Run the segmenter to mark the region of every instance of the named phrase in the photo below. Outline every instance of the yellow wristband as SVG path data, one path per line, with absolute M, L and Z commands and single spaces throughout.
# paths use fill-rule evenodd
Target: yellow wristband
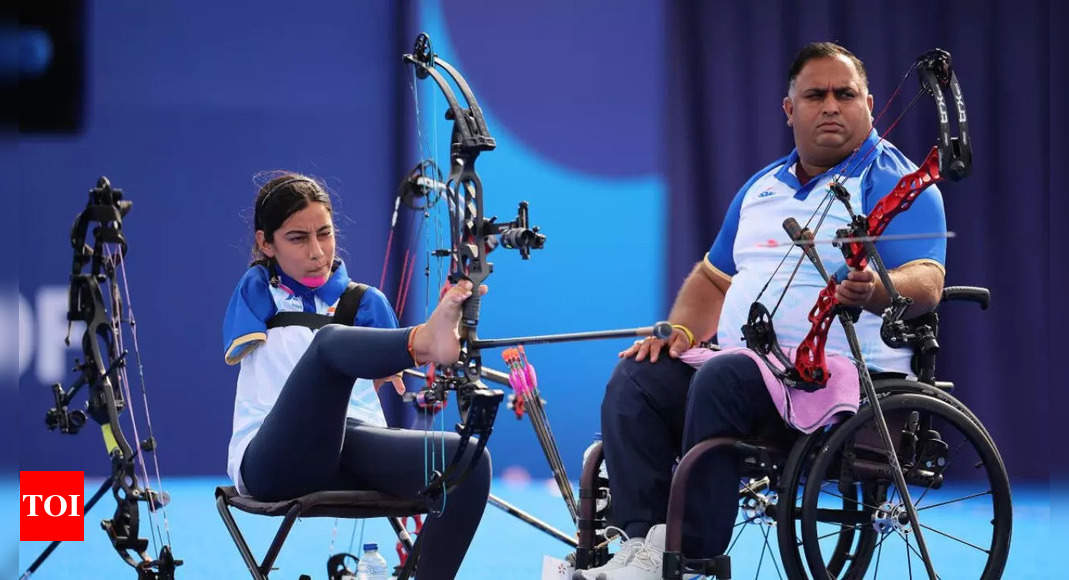
M 683 332 L 687 338 L 691 347 L 693 347 L 696 343 L 695 337 L 692 331 L 684 325 L 680 324 L 672 324 L 672 329 L 677 329 Z

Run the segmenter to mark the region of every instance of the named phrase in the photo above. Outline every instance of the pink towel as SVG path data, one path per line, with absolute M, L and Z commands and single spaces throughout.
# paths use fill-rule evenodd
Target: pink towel
M 779 413 L 788 425 L 804 433 L 810 433 L 826 425 L 837 422 L 840 413 L 856 414 L 859 404 L 859 376 L 853 361 L 845 356 L 833 354 L 826 355 L 827 366 L 831 376 L 823 389 L 812 392 L 787 387 L 775 377 L 762 359 L 755 353 L 747 348 L 739 347 L 716 350 L 698 347 L 689 350 L 680 355 L 680 360 L 697 368 L 713 357 L 729 354 L 743 354 L 754 360 L 760 371 L 770 395 Z M 786 349 L 787 358 L 794 358 L 794 349 Z M 779 369 L 778 361 L 773 361 Z

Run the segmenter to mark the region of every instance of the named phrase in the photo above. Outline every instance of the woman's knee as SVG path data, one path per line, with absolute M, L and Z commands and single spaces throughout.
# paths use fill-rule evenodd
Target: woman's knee
M 340 326 L 329 324 L 324 326 L 314 333 L 311 342 L 306 350 L 306 354 L 314 357 L 316 361 L 321 364 L 326 363 L 327 356 L 325 355 L 326 347 L 330 342 L 334 341 Z
M 346 375 L 336 359 L 344 353 L 343 333 L 352 328 L 337 324 L 327 324 L 315 332 L 304 357 L 312 357 L 311 361 L 321 368 L 329 369 L 333 373 L 340 375 Z

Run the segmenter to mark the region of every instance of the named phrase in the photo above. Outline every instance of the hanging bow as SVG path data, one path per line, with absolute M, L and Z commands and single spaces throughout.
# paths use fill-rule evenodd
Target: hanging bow
M 171 580 L 180 561 L 173 556 L 165 507 L 170 497 L 163 491 L 158 464 L 155 460 L 156 441 L 152 430 L 124 263 L 128 243 L 122 230 L 123 220 L 133 203 L 124 199 L 122 191 L 112 187 L 107 178 L 101 177 L 90 192 L 87 206 L 74 221 L 70 239 L 74 254 L 69 288 L 68 331 L 67 343 L 70 343 L 70 324 L 76 321 L 86 323 L 81 345 L 84 358 L 74 369 L 81 374 L 67 390 L 59 383 L 52 385 L 55 406 L 46 413 L 48 429 L 76 435 L 90 418 L 99 424 L 111 464 L 111 473 L 84 508 L 87 513 L 110 487 L 116 502 L 115 515 L 101 524 L 113 547 L 124 561 L 136 570 L 139 580 Z M 134 402 L 128 378 L 129 357 L 125 345 L 124 325 L 132 338 L 147 423 L 146 438 L 142 439 L 132 407 Z M 155 557 L 148 552 L 149 540 L 139 537 L 140 503 L 147 505 Z M 22 576 L 27 579 L 57 546 L 54 541 Z M 128 409 L 134 438 L 130 441 L 124 433 L 119 417 Z M 146 487 L 150 479 L 145 454 L 153 454 L 153 464 L 158 490 Z M 73 408 L 74 397 L 86 386 L 88 393 L 84 408 Z M 162 515 L 162 529 L 155 520 L 156 511 Z

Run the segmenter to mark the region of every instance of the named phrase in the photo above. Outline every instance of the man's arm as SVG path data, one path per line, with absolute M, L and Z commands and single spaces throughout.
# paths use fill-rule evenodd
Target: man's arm
M 683 325 L 693 332 L 695 340 L 702 341 L 711 338 L 716 332 L 726 292 L 732 279 L 703 260 L 696 264 L 685 280 L 676 298 L 669 315 L 669 322 Z
M 726 292 L 731 282 L 731 278 L 713 267 L 704 260 L 697 263 L 685 280 L 673 304 L 669 317 L 669 323 L 686 327 L 692 334 L 695 341 L 707 340 L 716 333 L 718 323 Z M 623 358 L 634 356 L 636 361 L 644 360 L 648 355 L 650 362 L 656 362 L 665 344 L 669 345 L 669 356 L 676 358 L 691 347 L 691 338 L 681 329 L 677 327 L 667 341 L 650 337 L 637 341 L 627 349 L 621 352 L 619 356 Z
M 930 260 L 922 260 L 905 264 L 888 272 L 892 282 L 899 293 L 914 300 L 904 315 L 905 319 L 913 318 L 934 310 L 941 300 L 945 276 L 943 269 L 938 263 Z M 881 314 L 890 303 L 890 298 L 879 277 L 871 270 L 851 272 L 846 280 L 838 286 L 837 297 L 841 303 L 852 306 L 862 306 L 872 313 Z

